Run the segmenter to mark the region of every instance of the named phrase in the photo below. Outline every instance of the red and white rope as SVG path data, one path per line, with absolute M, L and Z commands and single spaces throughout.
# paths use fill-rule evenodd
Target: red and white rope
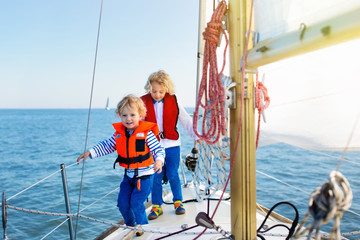
M 203 65 L 202 77 L 200 83 L 198 97 L 193 119 L 193 128 L 196 135 L 201 139 L 210 144 L 214 144 L 219 140 L 220 134 L 224 135 L 226 130 L 225 117 L 225 91 L 221 81 L 221 76 L 225 66 L 225 57 L 228 44 L 228 40 L 225 32 L 222 28 L 222 20 L 227 8 L 226 2 L 224 0 L 219 3 L 212 16 L 211 20 L 208 24 L 203 35 L 205 41 Z M 226 43 L 224 51 L 224 56 L 223 65 L 220 72 L 218 72 L 216 50 L 220 40 L 219 39 L 221 31 L 225 37 Z M 199 116 L 199 108 L 202 107 L 203 109 L 202 134 L 199 133 L 197 127 Z M 209 129 L 206 129 L 206 124 L 205 122 L 207 114 L 211 114 L 211 124 Z M 204 97 L 204 104 L 201 102 Z

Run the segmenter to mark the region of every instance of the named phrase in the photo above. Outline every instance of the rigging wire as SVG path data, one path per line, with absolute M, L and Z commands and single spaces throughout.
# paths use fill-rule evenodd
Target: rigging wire
M 351 141 L 356 128 L 360 119 L 360 112 L 359 112 L 356 118 L 353 128 L 351 132 L 345 148 L 342 155 L 337 168 L 336 171 L 340 171 L 339 170 L 347 152 Z
M 307 151 L 309 151 L 320 155 L 327 156 L 327 157 L 339 160 L 341 160 L 341 157 L 339 157 L 329 154 L 327 154 L 321 151 L 317 151 L 303 146 L 291 143 L 284 141 L 279 141 L 279 142 L 292 146 L 303 149 Z M 358 162 L 352 161 L 348 159 L 343 158 L 343 161 L 345 161 L 352 164 L 359 165 L 360 165 L 360 163 Z
M 102 197 L 98 199 L 84 208 L 80 211 L 79 212 L 79 213 L 85 210 L 93 205 L 98 202 L 102 200 L 108 196 L 109 195 L 116 191 L 118 191 L 120 187 L 118 187 L 108 193 Z
M 289 187 L 293 188 L 308 195 L 311 195 L 311 193 L 307 192 L 300 188 L 296 187 L 281 180 L 265 173 L 261 171 L 257 170 L 255 171 L 269 178 L 274 179 L 274 180 L 279 182 L 283 184 L 288 186 Z
M 261 171 L 257 170 L 256 171 L 256 172 L 261 174 L 276 181 L 285 185 L 289 187 L 297 190 L 310 196 L 311 196 L 312 193 L 307 192 L 304 190 L 300 188 L 294 186 L 279 179 L 265 173 Z M 350 213 L 359 217 L 360 217 L 360 213 L 358 213 L 352 210 L 348 209 L 347 208 L 346 212 Z
M 39 240 L 42 240 L 48 237 L 49 236 L 54 232 L 60 227 L 64 224 L 70 219 L 68 218 L 66 219 L 61 223 L 54 228 L 54 229 L 49 232 L 44 236 Z
M 101 0 L 101 4 L 99 17 L 98 28 L 96 45 L 94 63 L 93 69 L 92 80 L 91 90 L 89 104 L 88 116 L 86 134 L 84 150 L 84 154 L 86 152 L 87 148 L 88 135 L 90 119 L 92 103 L 93 94 L 95 78 L 96 69 L 97 57 L 99 43 L 99 39 L 101 26 L 101 22 L 103 5 L 103 0 Z M 77 213 L 76 217 L 75 234 L 75 239 L 76 239 L 78 223 L 79 213 L 81 198 L 82 189 L 84 172 L 85 165 L 85 161 L 83 161 L 81 177 L 80 188 L 78 203 Z

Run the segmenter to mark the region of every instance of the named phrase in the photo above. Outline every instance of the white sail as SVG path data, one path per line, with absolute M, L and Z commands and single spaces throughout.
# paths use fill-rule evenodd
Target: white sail
M 271 101 L 269 108 L 265 111 L 267 123 L 261 123 L 261 130 L 260 145 L 264 145 L 279 142 L 283 142 L 308 149 L 325 150 L 331 151 L 335 150 L 340 151 L 346 149 L 360 151 L 360 128 L 359 123 L 360 108 L 357 97 L 360 90 L 360 81 L 358 71 L 358 54 L 360 50 L 360 40 L 353 40 L 277 62 L 259 68 L 259 79 L 265 74 L 265 81 Z M 332 16 L 345 13 L 352 9 L 360 7 L 360 1 L 338 1 L 334 0 L 328 1 L 287 1 L 273 0 L 275 1 L 256 2 L 258 6 L 255 11 L 256 23 L 256 29 L 260 34 L 260 41 L 293 31 L 297 31 L 302 23 L 309 27 L 319 21 L 323 21 Z M 268 3 L 268 7 L 263 6 Z M 268 17 L 270 13 L 272 17 Z
M 360 90 L 360 81 L 358 71 L 357 54 L 360 50 L 360 41 L 356 40 L 326 49 L 294 58 L 274 64 L 270 64 L 262 68 L 260 75 L 265 73 L 265 83 L 272 102 L 266 112 L 266 123 L 261 122 L 261 145 L 277 142 L 284 142 L 309 149 L 326 150 L 343 150 L 347 144 L 348 140 L 353 132 L 349 150 L 360 150 L 360 127 L 355 125 L 357 118 L 360 113 L 360 107 L 358 103 L 358 94 Z
M 260 41 L 275 37 L 293 31 L 298 30 L 303 23 L 308 26 L 315 23 L 334 16 L 342 14 L 360 7 L 360 1 L 356 0 L 320 0 L 316 1 L 310 0 L 269 0 L 265 1 L 254 1 L 254 18 L 256 19 L 255 24 L 256 31 L 260 33 Z
M 110 110 L 109 103 L 109 98 L 108 96 L 105 108 L 106 110 Z

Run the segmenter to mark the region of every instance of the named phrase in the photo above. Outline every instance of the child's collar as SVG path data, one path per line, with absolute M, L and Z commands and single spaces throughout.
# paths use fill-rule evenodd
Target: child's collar
M 136 129 L 132 130 L 127 129 L 129 128 L 124 128 L 126 129 L 126 134 L 127 132 L 128 136 L 131 136 L 132 134 L 135 130 Z
M 164 100 L 165 99 L 163 99 L 159 101 L 155 101 L 153 98 L 153 102 L 155 105 L 156 102 L 161 103 L 162 102 L 163 104 Z

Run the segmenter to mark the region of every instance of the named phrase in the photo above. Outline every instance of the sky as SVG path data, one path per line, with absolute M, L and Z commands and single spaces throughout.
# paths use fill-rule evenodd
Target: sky
M 88 108 L 90 101 L 101 0 L 3 0 L 0 4 L 0 109 L 61 108 Z M 154 1 L 142 0 L 121 1 L 117 0 L 104 0 L 94 81 L 92 108 L 104 108 L 109 96 L 111 109 L 126 95 L 132 93 L 138 96 L 145 94 L 144 86 L 150 74 L 161 69 L 166 71 L 175 83 L 176 94 L 184 107 L 193 107 L 195 103 L 195 91 L 197 70 L 198 26 L 198 1 L 190 0 L 179 1 L 159 0 Z

